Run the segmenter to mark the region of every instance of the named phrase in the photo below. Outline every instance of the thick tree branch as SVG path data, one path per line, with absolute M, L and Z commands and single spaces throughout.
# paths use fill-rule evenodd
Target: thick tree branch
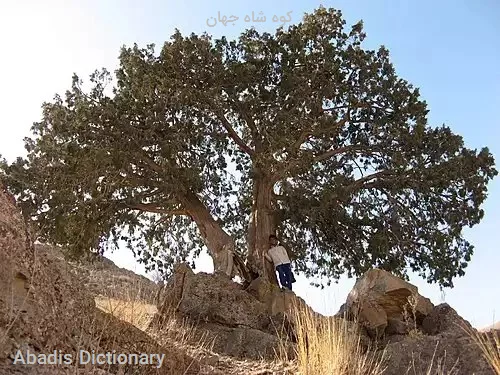
M 222 112 L 218 111 L 216 114 L 217 118 L 220 120 L 222 125 L 227 132 L 228 136 L 238 145 L 241 150 L 251 156 L 253 156 L 254 152 L 254 150 L 247 145 L 236 132 L 230 123 Z
M 260 144 L 261 140 L 260 138 L 260 134 L 254 120 L 239 100 L 230 97 L 229 92 L 228 95 L 232 103 L 236 108 L 237 106 L 238 111 L 250 130 L 254 141 L 256 146 Z
M 395 175 L 395 173 L 389 170 L 383 170 L 363 177 L 356 180 L 351 184 L 346 187 L 347 190 L 353 192 L 353 191 L 368 187 L 375 187 L 372 185 L 368 185 L 368 183 L 371 183 L 380 178 L 380 177 L 389 176 Z
M 153 213 L 157 213 L 164 214 L 172 216 L 173 215 L 188 215 L 188 212 L 186 210 L 178 209 L 171 210 L 162 208 L 157 205 L 158 204 L 142 203 L 135 203 L 133 204 L 126 204 L 126 207 L 131 209 L 144 211 Z
M 347 146 L 341 147 L 327 151 L 322 154 L 316 155 L 313 159 L 312 164 L 314 164 L 328 159 L 334 156 L 345 153 L 350 152 L 367 151 L 366 146 L 362 145 L 351 145 Z
M 341 120 L 335 123 L 331 126 L 323 129 L 311 130 L 306 130 L 300 134 L 296 141 L 290 146 L 289 151 L 293 153 L 299 150 L 301 145 L 311 136 L 317 136 L 331 132 L 335 132 L 346 124 L 350 119 L 349 110 L 345 117 Z
M 351 152 L 357 152 L 355 153 L 363 152 L 369 154 L 373 154 L 377 151 L 374 146 L 358 145 L 349 145 L 330 150 L 318 155 L 312 156 L 310 162 L 306 162 L 307 158 L 304 156 L 312 154 L 308 152 L 300 159 L 293 159 L 289 161 L 283 166 L 281 167 L 279 171 L 276 175 L 277 179 L 283 178 L 286 174 L 291 171 L 295 168 L 298 170 L 309 169 L 313 165 L 317 163 L 328 159 L 334 156 Z

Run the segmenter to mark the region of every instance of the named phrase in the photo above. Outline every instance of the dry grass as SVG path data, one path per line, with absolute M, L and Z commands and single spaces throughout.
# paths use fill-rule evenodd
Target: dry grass
M 467 327 L 463 328 L 480 348 L 485 358 L 491 367 L 496 373 L 498 375 L 500 375 L 500 334 L 498 330 L 492 330 L 489 332 L 478 332 Z
M 157 310 L 156 306 L 132 299 L 130 300 L 122 300 L 101 296 L 95 298 L 96 307 L 107 313 L 108 313 L 119 319 L 129 323 L 144 331 L 147 329 Z
M 418 337 L 422 336 L 422 332 L 417 328 L 417 317 L 416 317 L 418 302 L 419 297 L 417 293 L 414 293 L 407 297 L 407 303 L 403 307 L 403 318 L 408 328 L 410 328 L 408 334 L 411 337 Z
M 458 358 L 451 369 L 446 369 L 445 364 L 446 356 L 440 358 L 436 358 L 436 354 L 437 350 L 439 344 L 436 344 L 429 366 L 426 371 L 424 375 L 456 375 L 458 371 L 457 365 L 458 363 Z M 417 373 L 414 354 L 412 354 L 412 364 L 408 370 L 406 371 L 406 375 L 410 375 L 411 374 L 416 375 L 420 375 L 420 373 Z
M 296 360 L 298 373 L 302 375 L 321 375 L 325 374 L 338 375 L 376 375 L 383 374 L 382 362 L 384 355 L 377 355 L 372 352 L 365 352 L 362 347 L 360 335 L 352 329 L 350 323 L 343 319 L 325 318 L 319 316 L 309 309 L 297 307 L 294 310 L 297 343 L 296 348 Z
M 196 356 L 203 352 L 212 350 L 213 346 L 213 342 L 209 341 L 206 334 L 200 333 L 197 329 L 196 325 L 188 320 L 189 319 L 179 317 L 173 308 L 163 311 L 161 315 L 161 320 L 156 320 L 153 325 L 149 327 L 148 334 L 154 337 L 161 345 L 170 346 L 175 346 L 181 348 L 189 349 L 190 353 Z
M 167 311 L 162 313 L 162 320 L 151 326 L 155 315 L 158 311 L 156 306 L 133 297 L 135 294 L 131 293 L 132 298 L 125 300 L 100 296 L 95 298 L 96 307 L 105 312 L 121 320 L 131 324 L 153 337 L 161 345 L 174 346 L 180 348 L 196 348 L 198 352 L 207 349 L 211 349 L 211 343 L 209 343 L 205 336 L 196 335 L 196 326 L 185 319 L 181 319 L 177 317 L 174 311 Z

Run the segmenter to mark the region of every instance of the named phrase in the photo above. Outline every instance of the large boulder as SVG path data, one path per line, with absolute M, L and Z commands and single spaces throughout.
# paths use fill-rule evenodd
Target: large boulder
M 288 289 L 282 289 L 275 284 L 273 284 L 261 277 L 259 277 L 252 281 L 246 290 L 249 293 L 266 306 L 267 312 L 270 316 L 272 316 L 283 313 L 293 321 L 293 313 L 296 311 L 308 311 L 312 312 L 312 309 L 306 304 L 304 300 Z
M 159 308 L 160 314 L 166 314 L 173 309 L 178 313 L 194 322 L 199 323 L 207 322 L 220 324 L 227 327 L 243 327 L 260 330 L 266 329 L 269 324 L 269 317 L 266 311 L 266 306 L 244 290 L 240 284 L 234 282 L 222 273 L 210 274 L 200 272 L 196 274 L 185 264 L 176 266 L 173 276 L 166 287 L 163 302 Z
M 213 352 L 236 358 L 247 359 L 274 358 L 281 345 L 280 339 L 275 335 L 256 329 L 239 327 L 235 328 L 227 327 L 219 324 L 209 323 L 203 323 L 196 328 L 199 333 L 195 338 L 210 343 L 210 347 Z M 291 354 L 291 348 L 287 347 L 288 352 Z
M 292 323 L 290 313 L 295 303 L 300 300 L 290 291 L 286 292 L 275 286 L 260 279 L 256 280 L 245 289 L 242 285 L 234 282 L 222 273 L 209 274 L 203 273 L 195 273 L 185 264 L 180 264 L 175 267 L 174 272 L 161 294 L 161 301 L 158 307 L 158 313 L 152 323 L 151 328 L 160 327 L 173 316 L 194 324 L 199 335 L 195 339 L 202 337 L 212 343 L 214 351 L 239 358 L 273 358 L 282 344 L 281 335 L 291 337 Z M 288 345 L 285 350 L 291 350 Z
M 422 322 L 421 328 L 422 332 L 428 335 L 435 335 L 441 333 L 454 334 L 459 336 L 464 334 L 464 330 L 471 331 L 473 328 L 471 324 L 458 315 L 458 313 L 449 305 L 444 303 L 434 307 L 424 320 Z
M 365 327 L 372 337 L 381 337 L 385 332 L 389 324 L 391 331 L 396 326 L 398 330 L 402 328 L 397 323 L 407 320 L 408 316 L 417 320 L 416 324 L 418 324 L 431 312 L 434 307 L 430 300 L 418 294 L 418 288 L 386 271 L 379 269 L 373 269 L 368 271 L 358 280 L 349 294 L 345 305 L 342 309 L 344 314 L 355 316 L 364 327 Z M 405 310 L 408 315 L 406 319 L 404 316 Z
M 446 304 L 442 304 L 435 307 L 424 320 L 421 328 L 423 332 L 409 336 L 402 337 L 388 344 L 385 349 L 387 359 L 385 375 L 393 375 L 406 374 L 409 368 L 411 373 L 426 374 L 431 362 L 435 371 L 440 366 L 445 373 L 452 373 L 458 375 L 495 375 L 494 371 L 489 366 L 482 354 L 481 350 L 470 335 L 477 333 L 468 322 L 459 316 L 453 308 Z
M 445 303 L 435 306 L 426 298 L 418 294 L 418 289 L 409 283 L 383 270 L 373 269 L 364 274 L 356 283 L 337 315 L 357 320 L 369 333 L 378 350 L 383 351 L 385 375 L 446 373 L 457 375 L 495 375 L 490 367 L 472 336 L 479 333 L 451 307 Z

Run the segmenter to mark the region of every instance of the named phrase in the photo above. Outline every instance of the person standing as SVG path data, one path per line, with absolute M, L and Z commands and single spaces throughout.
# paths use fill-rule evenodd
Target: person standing
M 279 245 L 277 237 L 274 235 L 269 235 L 269 244 L 270 248 L 265 255 L 266 259 L 274 264 L 275 268 L 278 273 L 280 283 L 282 288 L 286 288 L 292 291 L 292 284 L 295 280 L 293 274 L 291 270 L 291 263 L 288 255 L 286 250 L 283 246 Z

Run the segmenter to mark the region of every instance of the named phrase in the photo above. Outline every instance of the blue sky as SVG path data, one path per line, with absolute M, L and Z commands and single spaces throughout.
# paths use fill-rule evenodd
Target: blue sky
M 367 36 L 365 47 L 375 48 L 382 44 L 389 48 L 398 74 L 420 88 L 422 96 L 429 104 L 431 125 L 445 123 L 462 136 L 469 148 L 487 146 L 500 162 L 500 3 L 496 0 L 483 0 L 479 2 L 460 0 L 423 1 L 355 0 L 317 2 L 313 1 L 231 1 L 132 1 L 128 0 L 88 1 L 3 1 L 0 5 L 0 41 L 3 51 L 0 66 L 0 101 L 2 117 L 0 124 L 0 153 L 9 160 L 24 153 L 22 138 L 28 135 L 31 124 L 40 118 L 40 104 L 70 87 L 72 72 L 86 78 L 95 68 L 106 67 L 111 70 L 116 67 L 119 48 L 123 45 L 155 43 L 160 46 L 178 27 L 183 34 L 207 32 L 216 37 L 234 38 L 250 24 L 243 21 L 247 14 L 263 12 L 267 21 L 253 24 L 260 31 L 274 31 L 273 15 L 286 16 L 291 11 L 292 23 L 299 22 L 305 12 L 309 12 L 321 5 L 341 9 L 349 25 L 363 18 Z M 489 185 L 489 197 L 484 207 L 486 214 L 482 224 L 466 231 L 466 237 L 477 247 L 465 277 L 456 280 L 454 289 L 446 290 L 445 300 L 474 325 L 481 327 L 500 319 L 500 253 L 498 245 L 500 225 L 500 177 Z M 338 284 L 321 291 L 308 285 L 307 281 L 299 276 L 295 291 L 317 310 L 324 313 L 335 313 L 355 281 L 342 278 Z M 444 298 L 436 286 L 428 285 L 417 277 L 411 277 L 422 294 L 438 304 Z M 109 256 L 119 265 L 144 272 L 128 253 L 120 251 Z M 207 20 L 218 15 L 240 17 L 234 24 L 207 26 Z M 199 263 L 199 269 L 210 271 L 212 267 L 210 259 L 205 254 Z

